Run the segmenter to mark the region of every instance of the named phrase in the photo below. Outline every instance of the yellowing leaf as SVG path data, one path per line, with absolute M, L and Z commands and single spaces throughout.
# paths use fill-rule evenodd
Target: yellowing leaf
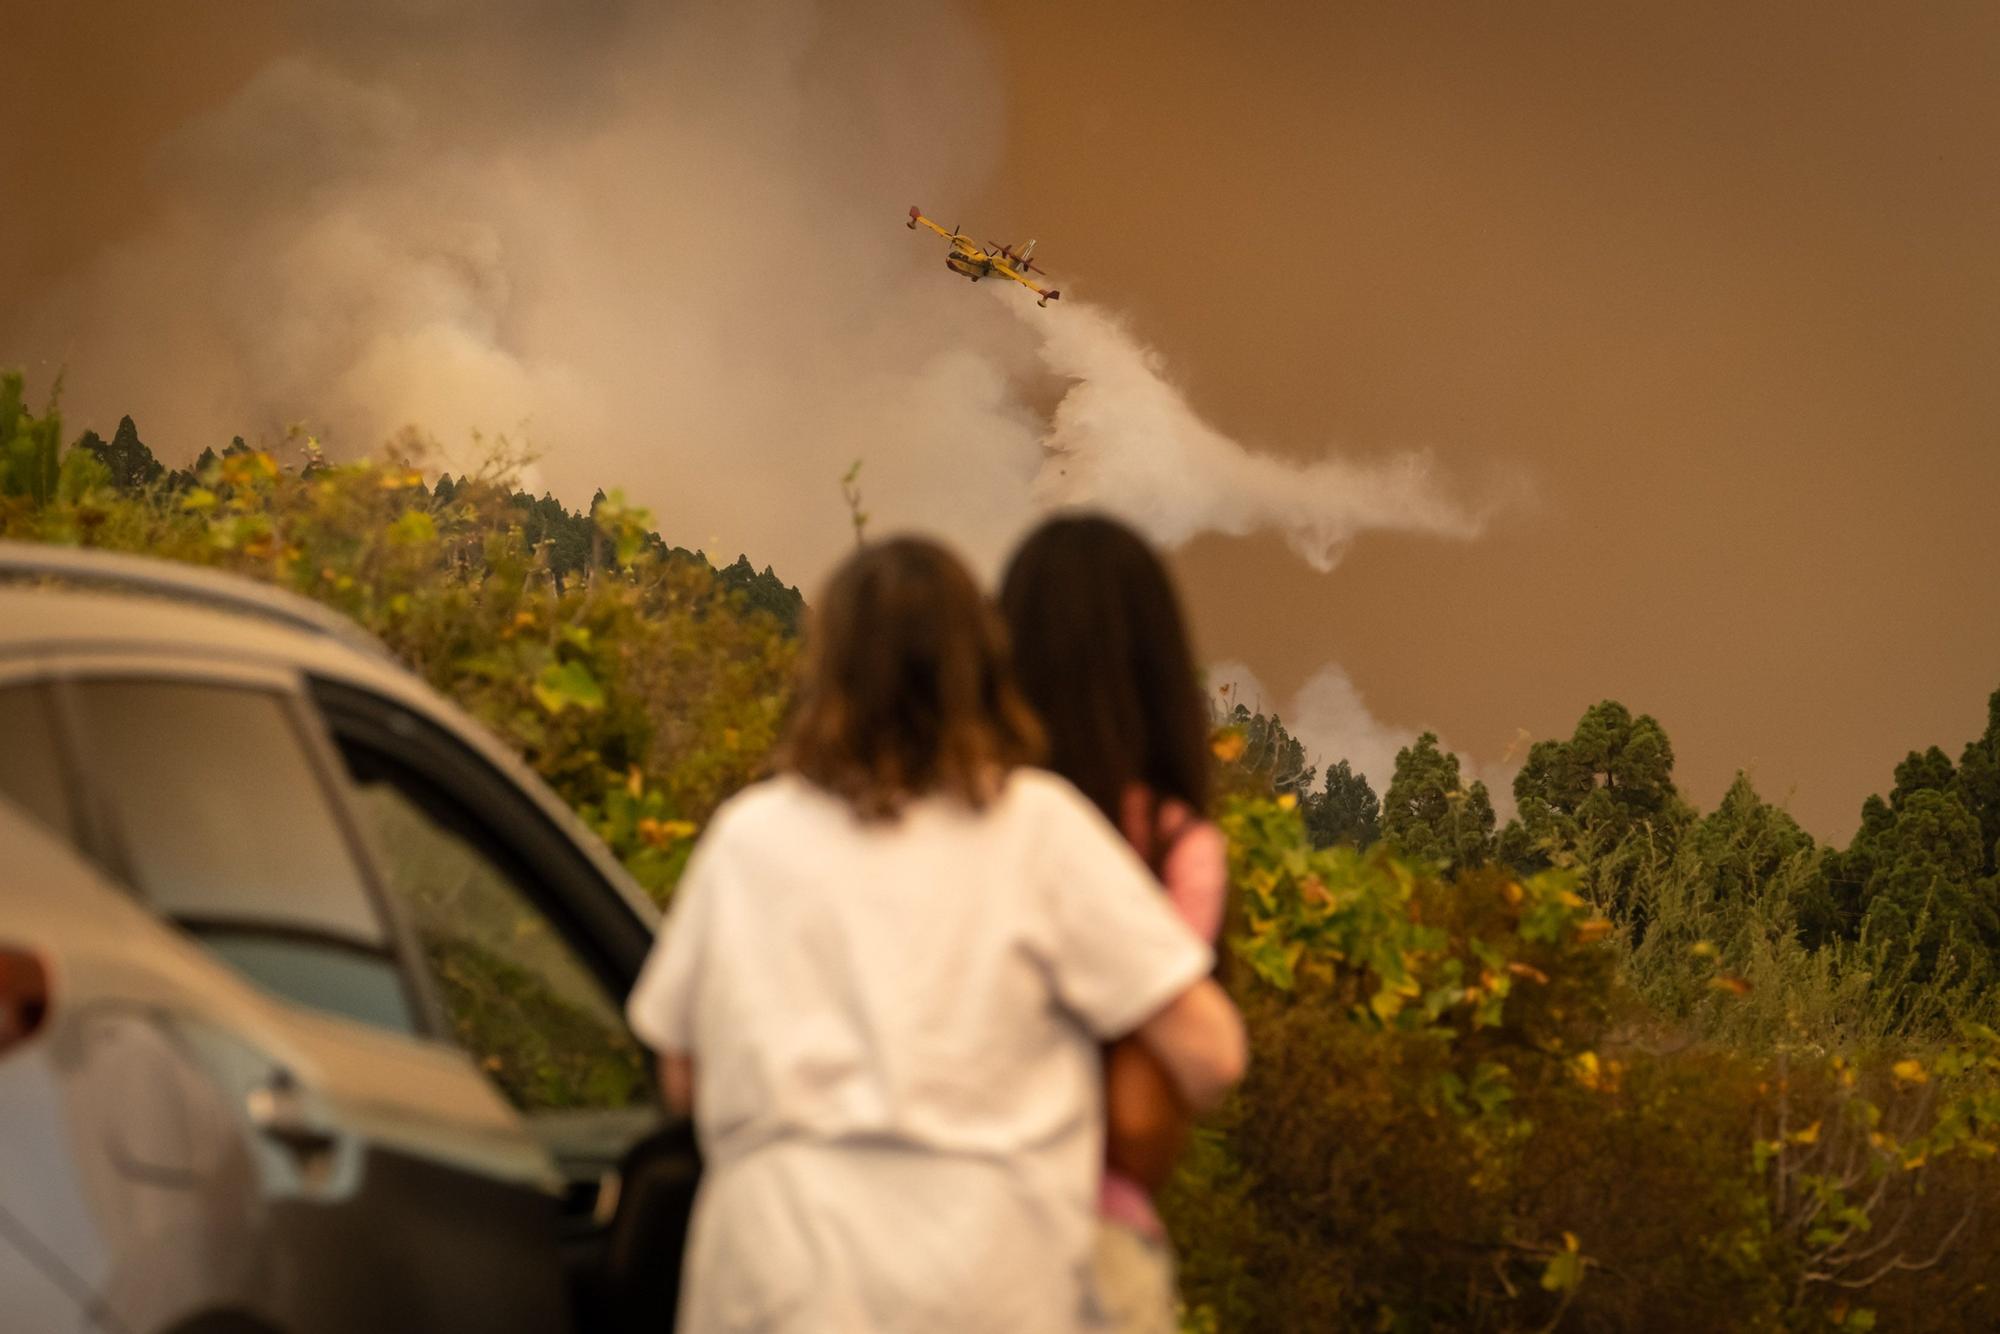
M 1614 925 L 1610 919 L 1602 917 L 1591 917 L 1577 924 L 1576 933 L 1579 943 L 1589 944 L 1603 939 L 1611 934 Z
M 660 820 L 645 817 L 637 823 L 636 831 L 643 840 L 654 846 L 663 848 L 673 843 L 693 838 L 698 831 L 698 827 L 691 822 L 683 820 Z
M 1545 1291 L 1554 1292 L 1571 1291 L 1579 1287 L 1584 1277 L 1585 1267 L 1583 1258 L 1578 1250 L 1572 1246 L 1566 1245 L 1564 1249 L 1556 1253 L 1546 1267 L 1540 1281 L 1541 1286 Z M 1566 1233 L 1565 1243 L 1575 1240 Z
M 1800 1145 L 1812 1145 L 1818 1141 L 1822 1124 L 1820 1120 L 1816 1120 L 1808 1126 L 1791 1134 L 1789 1138 L 1792 1143 Z
M 1916 1059 L 1905 1059 L 1894 1064 L 1891 1068 L 1892 1075 L 1898 1082 L 1913 1085 L 1920 1085 L 1928 1082 L 1929 1077 L 1923 1066 Z
M 1247 746 L 1246 737 L 1239 731 L 1232 730 L 1217 734 L 1212 743 L 1212 752 L 1219 762 L 1226 765 L 1233 763 L 1242 756 Z
M 602 688 L 587 668 L 580 662 L 572 661 L 558 664 L 552 663 L 542 671 L 532 687 L 536 700 L 549 714 L 558 714 L 571 706 L 587 712 L 595 712 L 603 707 L 605 700 Z

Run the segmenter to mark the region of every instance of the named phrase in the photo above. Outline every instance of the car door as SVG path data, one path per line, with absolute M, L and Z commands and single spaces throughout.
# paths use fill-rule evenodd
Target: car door
M 442 1027 L 426 970 L 356 826 L 340 768 L 293 673 L 238 664 L 130 665 L 97 661 L 67 664 L 57 684 L 86 801 L 81 822 L 87 844 L 150 911 L 198 941 L 214 957 L 287 1005 L 184 1017 L 174 1037 L 198 1057 L 253 1144 L 259 1245 L 266 1258 L 254 1313 L 286 1331 L 568 1330 L 572 1324 L 557 1231 L 562 1182 L 551 1155 Z
M 445 721 L 353 684 L 319 680 L 312 691 L 348 773 L 350 798 L 383 866 L 382 878 L 413 931 L 452 1036 L 487 1072 L 553 1156 L 567 1184 L 563 1245 L 591 1328 L 670 1330 L 687 1218 L 698 1168 L 688 1126 L 664 1118 L 649 1057 L 626 1028 L 622 1005 L 652 942 L 652 924 L 580 843 L 578 833 Z

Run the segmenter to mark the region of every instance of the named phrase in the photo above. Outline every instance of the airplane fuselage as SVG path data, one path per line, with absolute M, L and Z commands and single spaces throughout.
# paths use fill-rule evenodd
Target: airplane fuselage
M 959 252 L 954 252 L 946 257 L 947 266 L 953 271 L 974 280 L 994 274 L 995 268 L 991 262 L 978 260 Z

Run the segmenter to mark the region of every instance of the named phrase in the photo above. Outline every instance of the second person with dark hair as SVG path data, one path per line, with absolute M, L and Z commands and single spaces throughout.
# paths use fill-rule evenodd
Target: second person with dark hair
M 1000 598 L 1023 690 L 1048 731 L 1048 766 L 1077 786 L 1119 829 L 1160 881 L 1178 915 L 1203 938 L 1212 942 L 1219 932 L 1226 894 L 1226 846 L 1220 831 L 1204 817 L 1209 800 L 1210 722 L 1176 594 L 1164 566 L 1143 539 L 1115 520 L 1086 514 L 1052 518 L 1024 540 L 1005 574 Z M 1101 1193 L 1094 1280 L 1099 1327 L 1123 1334 L 1172 1334 L 1177 1328 L 1177 1287 L 1171 1250 L 1149 1194 L 1169 1175 L 1192 1112 L 1145 1044 L 1126 1042 L 1110 1047 L 1106 1059 L 1111 1154 Z

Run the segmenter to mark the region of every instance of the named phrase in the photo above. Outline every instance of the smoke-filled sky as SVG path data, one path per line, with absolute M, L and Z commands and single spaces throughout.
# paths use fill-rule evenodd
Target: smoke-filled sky
M 411 422 L 466 460 L 474 430 L 529 444 L 542 482 L 574 504 L 621 484 L 673 540 L 752 558 L 809 587 L 847 540 L 837 478 L 856 457 L 874 525 L 945 531 L 989 569 L 1041 506 L 1075 500 L 1116 508 L 1175 549 L 1206 653 L 1330 758 L 1346 753 L 1378 779 L 1415 729 L 1433 727 L 1502 787 L 1523 735 L 1559 735 L 1603 696 L 1658 715 L 1677 744 L 1684 787 L 1706 805 L 1740 766 L 1819 833 L 1841 837 L 1904 749 L 1971 737 L 1999 680 L 2000 162 L 2000 12 L 1983 4 L 1107 5 L 503 0 L 78 0 L 62 7 L 3 0 L 13 47 L 0 152 L 0 363 L 26 364 L 38 388 L 66 364 L 69 419 L 105 431 L 127 410 L 170 461 L 236 434 L 273 439 L 302 419 L 336 452 L 361 453 Z M 952 278 L 936 239 L 899 226 L 910 202 L 984 237 L 1039 240 L 1061 303 Z

